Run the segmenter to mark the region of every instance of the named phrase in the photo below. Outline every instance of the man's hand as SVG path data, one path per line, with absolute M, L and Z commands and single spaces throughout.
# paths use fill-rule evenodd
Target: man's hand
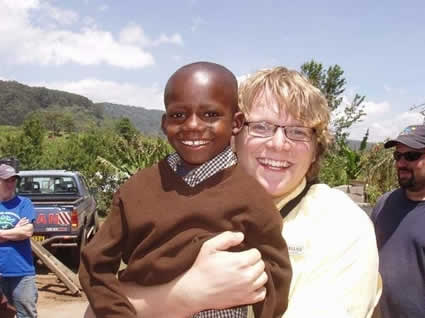
M 184 294 L 189 307 L 191 307 L 197 304 L 197 310 L 229 308 L 235 306 L 254 303 L 264 300 L 266 293 L 264 285 L 267 281 L 267 276 L 264 270 L 265 266 L 260 253 L 257 249 L 253 249 L 241 252 L 228 252 L 227 250 L 232 247 L 239 245 L 243 240 L 245 236 L 241 233 L 225 232 L 209 240 L 204 243 L 193 266 L 182 276 L 180 281 L 177 285 L 185 289 Z
M 24 218 L 21 218 L 15 226 L 15 228 L 18 227 L 23 226 L 30 223 L 28 219 L 26 217 L 22 217 Z
M 4 230 L 0 230 L 0 244 L 1 242 L 10 241 L 18 241 L 30 238 L 32 236 L 34 228 L 32 223 L 26 218 L 24 217 L 18 221 L 14 228 Z

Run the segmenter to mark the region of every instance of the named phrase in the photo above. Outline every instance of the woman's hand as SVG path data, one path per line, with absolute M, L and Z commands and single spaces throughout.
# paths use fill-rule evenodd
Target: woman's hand
M 153 317 L 160 318 L 173 316 L 177 318 L 190 317 L 196 313 L 208 309 L 219 309 L 258 302 L 264 300 L 266 292 L 264 285 L 267 281 L 267 276 L 264 270 L 264 263 L 258 250 L 253 249 L 242 252 L 228 252 L 227 249 L 240 244 L 244 238 L 243 233 L 224 232 L 209 240 L 204 243 L 194 263 L 190 269 L 169 283 L 155 286 L 142 286 L 128 282 L 121 282 L 122 290 L 136 309 L 138 317 Z M 94 317 L 91 311 L 87 311 L 85 318 Z
M 195 262 L 189 270 L 181 276 L 175 287 L 183 289 L 176 294 L 186 297 L 181 301 L 187 302 L 187 306 L 195 308 L 196 312 L 208 309 L 218 309 L 227 308 L 240 305 L 255 303 L 264 300 L 266 293 L 264 285 L 267 281 L 267 276 L 264 270 L 264 263 L 261 258 L 261 255 L 257 249 L 253 249 L 241 252 L 228 252 L 227 250 L 232 247 L 239 245 L 243 240 L 245 236 L 241 233 L 225 232 L 205 242 L 202 247 Z

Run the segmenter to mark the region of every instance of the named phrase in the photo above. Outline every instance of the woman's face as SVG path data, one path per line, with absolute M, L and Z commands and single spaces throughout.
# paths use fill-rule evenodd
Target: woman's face
M 271 196 L 275 198 L 287 195 L 299 185 L 309 169 L 311 164 L 316 160 L 316 145 L 315 141 L 294 141 L 287 139 L 282 128 L 277 129 L 274 136 L 266 138 L 254 137 L 248 134 L 248 127 L 244 126 L 242 130 L 235 138 L 235 145 L 239 163 L 251 176 L 255 177 Z M 301 122 L 295 119 L 283 109 L 278 110 L 279 106 L 276 100 L 268 94 L 261 94 L 255 101 L 251 110 L 246 119 L 247 122 L 260 121 L 264 121 L 282 126 L 304 126 Z

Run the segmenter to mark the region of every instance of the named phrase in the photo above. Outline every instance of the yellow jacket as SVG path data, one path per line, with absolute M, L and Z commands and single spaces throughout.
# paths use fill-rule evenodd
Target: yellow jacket
M 333 189 L 324 184 L 316 184 L 311 186 L 307 193 L 297 206 L 284 218 L 283 236 L 287 242 L 293 271 L 293 276 L 290 287 L 289 306 L 282 318 L 320 317 L 333 318 L 360 318 L 371 317 L 374 308 L 378 302 L 382 291 L 382 284 L 378 270 L 378 254 L 374 229 L 368 215 L 354 203 L 346 194 L 339 190 Z M 277 203 L 279 209 L 303 190 L 306 184 L 305 179 L 294 192 Z M 249 317 L 253 317 L 251 311 Z

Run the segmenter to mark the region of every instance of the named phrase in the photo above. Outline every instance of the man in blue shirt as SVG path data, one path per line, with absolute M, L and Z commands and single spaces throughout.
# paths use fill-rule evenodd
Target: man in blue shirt
M 381 197 L 374 209 L 372 216 L 375 225 L 380 261 L 380 271 L 383 281 L 383 292 L 380 303 L 383 318 L 425 318 L 425 125 L 413 125 L 408 127 L 395 139 L 387 141 L 384 145 L 385 148 L 395 147 L 394 158 L 400 188 L 386 193 Z
M 33 222 L 35 218 L 35 212 L 32 203 L 29 199 L 22 197 L 16 195 L 16 186 L 18 175 L 13 167 L 3 164 L 0 167 L 0 289 L 6 296 L 11 304 L 16 307 L 17 312 L 16 318 L 37 318 L 37 312 L 36 306 L 38 294 L 35 279 L 35 270 L 33 262 L 30 239 L 33 233 Z

